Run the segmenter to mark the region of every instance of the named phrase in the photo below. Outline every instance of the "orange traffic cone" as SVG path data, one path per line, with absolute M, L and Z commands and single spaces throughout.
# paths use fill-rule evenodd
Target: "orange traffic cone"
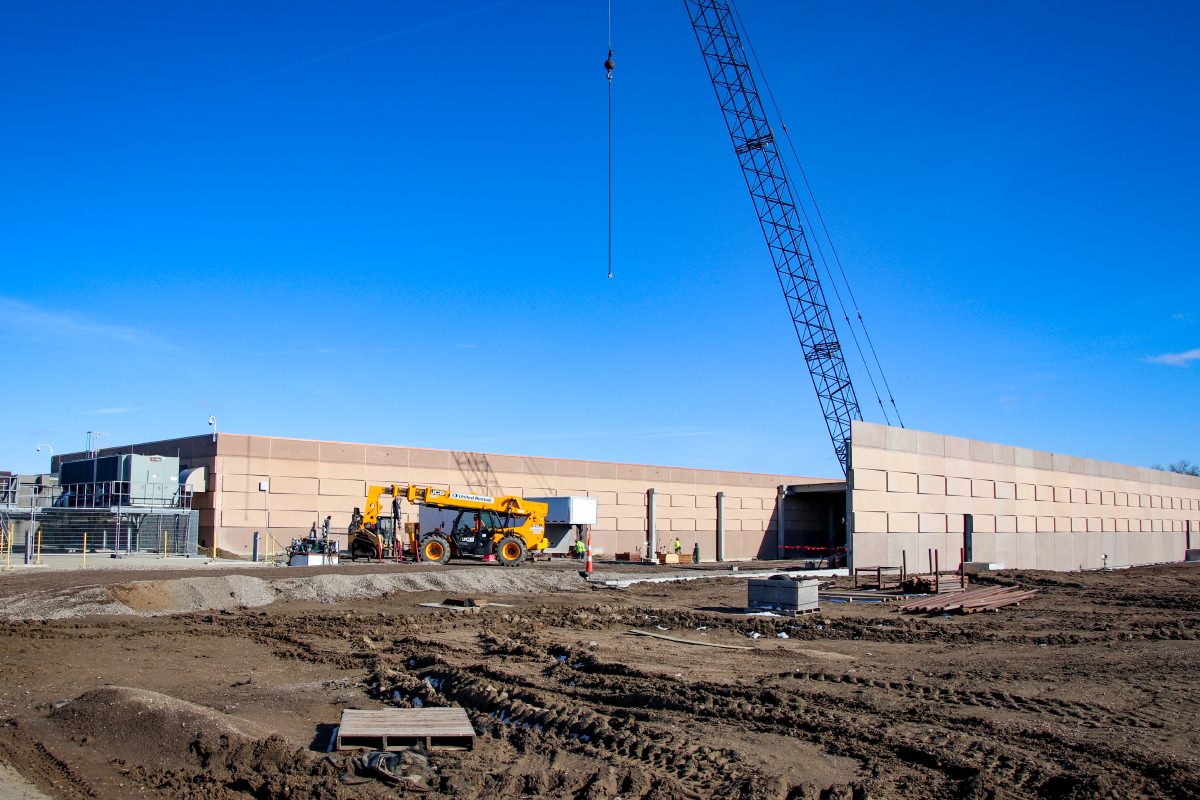
M 586 572 L 589 578 L 593 570 L 592 548 L 591 543 L 591 537 L 590 532 L 587 534 L 586 545 Z

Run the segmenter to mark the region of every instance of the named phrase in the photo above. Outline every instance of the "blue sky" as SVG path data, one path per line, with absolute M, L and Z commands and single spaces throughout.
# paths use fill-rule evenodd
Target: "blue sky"
M 839 471 L 682 3 L 615 1 L 615 275 L 605 279 L 605 4 L 538 1 L 97 3 L 10 1 L 0 11 L 0 72 L 4 85 L 0 145 L 0 366 L 9 378 L 1 405 L 0 468 L 31 470 L 47 464 L 36 443 L 79 450 L 89 429 L 117 444 L 207 432 L 209 413 L 229 432 L 831 476 Z M 846 267 L 907 426 L 1142 465 L 1200 458 L 1200 198 L 1200 51 L 1200 7 L 1193 3 L 742 2 L 741 10 Z M 855 374 L 868 420 L 882 421 L 860 367 Z

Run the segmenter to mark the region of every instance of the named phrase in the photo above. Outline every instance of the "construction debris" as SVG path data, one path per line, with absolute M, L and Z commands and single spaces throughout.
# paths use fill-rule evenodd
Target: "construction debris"
M 956 612 L 964 614 L 997 609 L 1011 605 L 1015 605 L 1035 595 L 1037 590 L 1025 590 L 1015 587 L 993 587 L 940 595 L 933 597 L 923 597 L 901 605 L 897 610 L 904 613 L 933 612 L 949 613 Z
M 455 606 L 471 608 L 476 608 L 488 605 L 490 602 L 482 598 L 469 597 L 465 598 L 448 598 L 442 602 L 442 606 Z
M 372 751 L 354 757 L 351 763 L 357 775 L 378 780 L 392 786 L 402 785 L 410 791 L 421 792 L 430 792 L 430 780 L 433 774 L 428 757 L 413 748 L 398 752 Z M 346 783 L 357 783 L 357 781 L 342 780 Z

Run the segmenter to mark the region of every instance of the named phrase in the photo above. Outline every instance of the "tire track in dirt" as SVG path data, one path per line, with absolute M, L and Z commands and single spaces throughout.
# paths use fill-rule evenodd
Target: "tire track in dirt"
M 82 800 L 95 797 L 95 792 L 89 783 L 77 775 L 67 762 L 54 754 L 41 742 L 33 738 L 15 719 L 8 719 L 0 723 L 0 755 L 6 763 L 19 763 L 24 777 L 39 788 L 52 791 L 55 797 L 65 800 Z

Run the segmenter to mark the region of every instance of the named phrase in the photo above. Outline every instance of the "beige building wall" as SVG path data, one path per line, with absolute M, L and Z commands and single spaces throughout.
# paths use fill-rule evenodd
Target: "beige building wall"
M 678 535 L 686 552 L 699 542 L 703 559 L 716 557 L 717 493 L 724 492 L 725 555 L 730 559 L 774 557 L 777 486 L 789 484 L 833 482 L 819 478 L 411 448 L 392 446 L 291 439 L 220 433 L 214 447 L 210 435 L 128 446 L 110 451 L 179 455 L 184 466 L 208 466 L 210 491 L 195 498 L 194 506 L 200 510 L 201 548 L 211 547 L 214 533 L 221 548 L 242 554 L 250 550 L 254 531 L 269 534 L 276 550 L 308 532 L 309 526 L 331 515 L 331 529 L 344 541 L 353 508 L 363 506 L 367 486 L 410 483 L 526 497 L 576 495 L 597 498 L 599 522 L 592 529 L 594 545 L 606 553 L 645 551 L 647 540 L 647 489 L 655 488 L 657 542 L 662 546 Z M 418 511 L 404 503 L 404 521 L 417 521 Z
M 973 515 L 973 561 L 1003 562 L 1009 568 L 1068 570 L 1105 566 L 1121 566 L 1183 560 L 1190 532 L 1191 546 L 1200 548 L 1200 478 L 1143 468 L 870 423 L 852 423 L 850 494 L 852 560 L 855 567 L 898 566 L 906 555 L 909 571 L 928 570 L 928 550 L 937 550 L 941 569 L 957 569 L 963 544 L 964 514 Z

